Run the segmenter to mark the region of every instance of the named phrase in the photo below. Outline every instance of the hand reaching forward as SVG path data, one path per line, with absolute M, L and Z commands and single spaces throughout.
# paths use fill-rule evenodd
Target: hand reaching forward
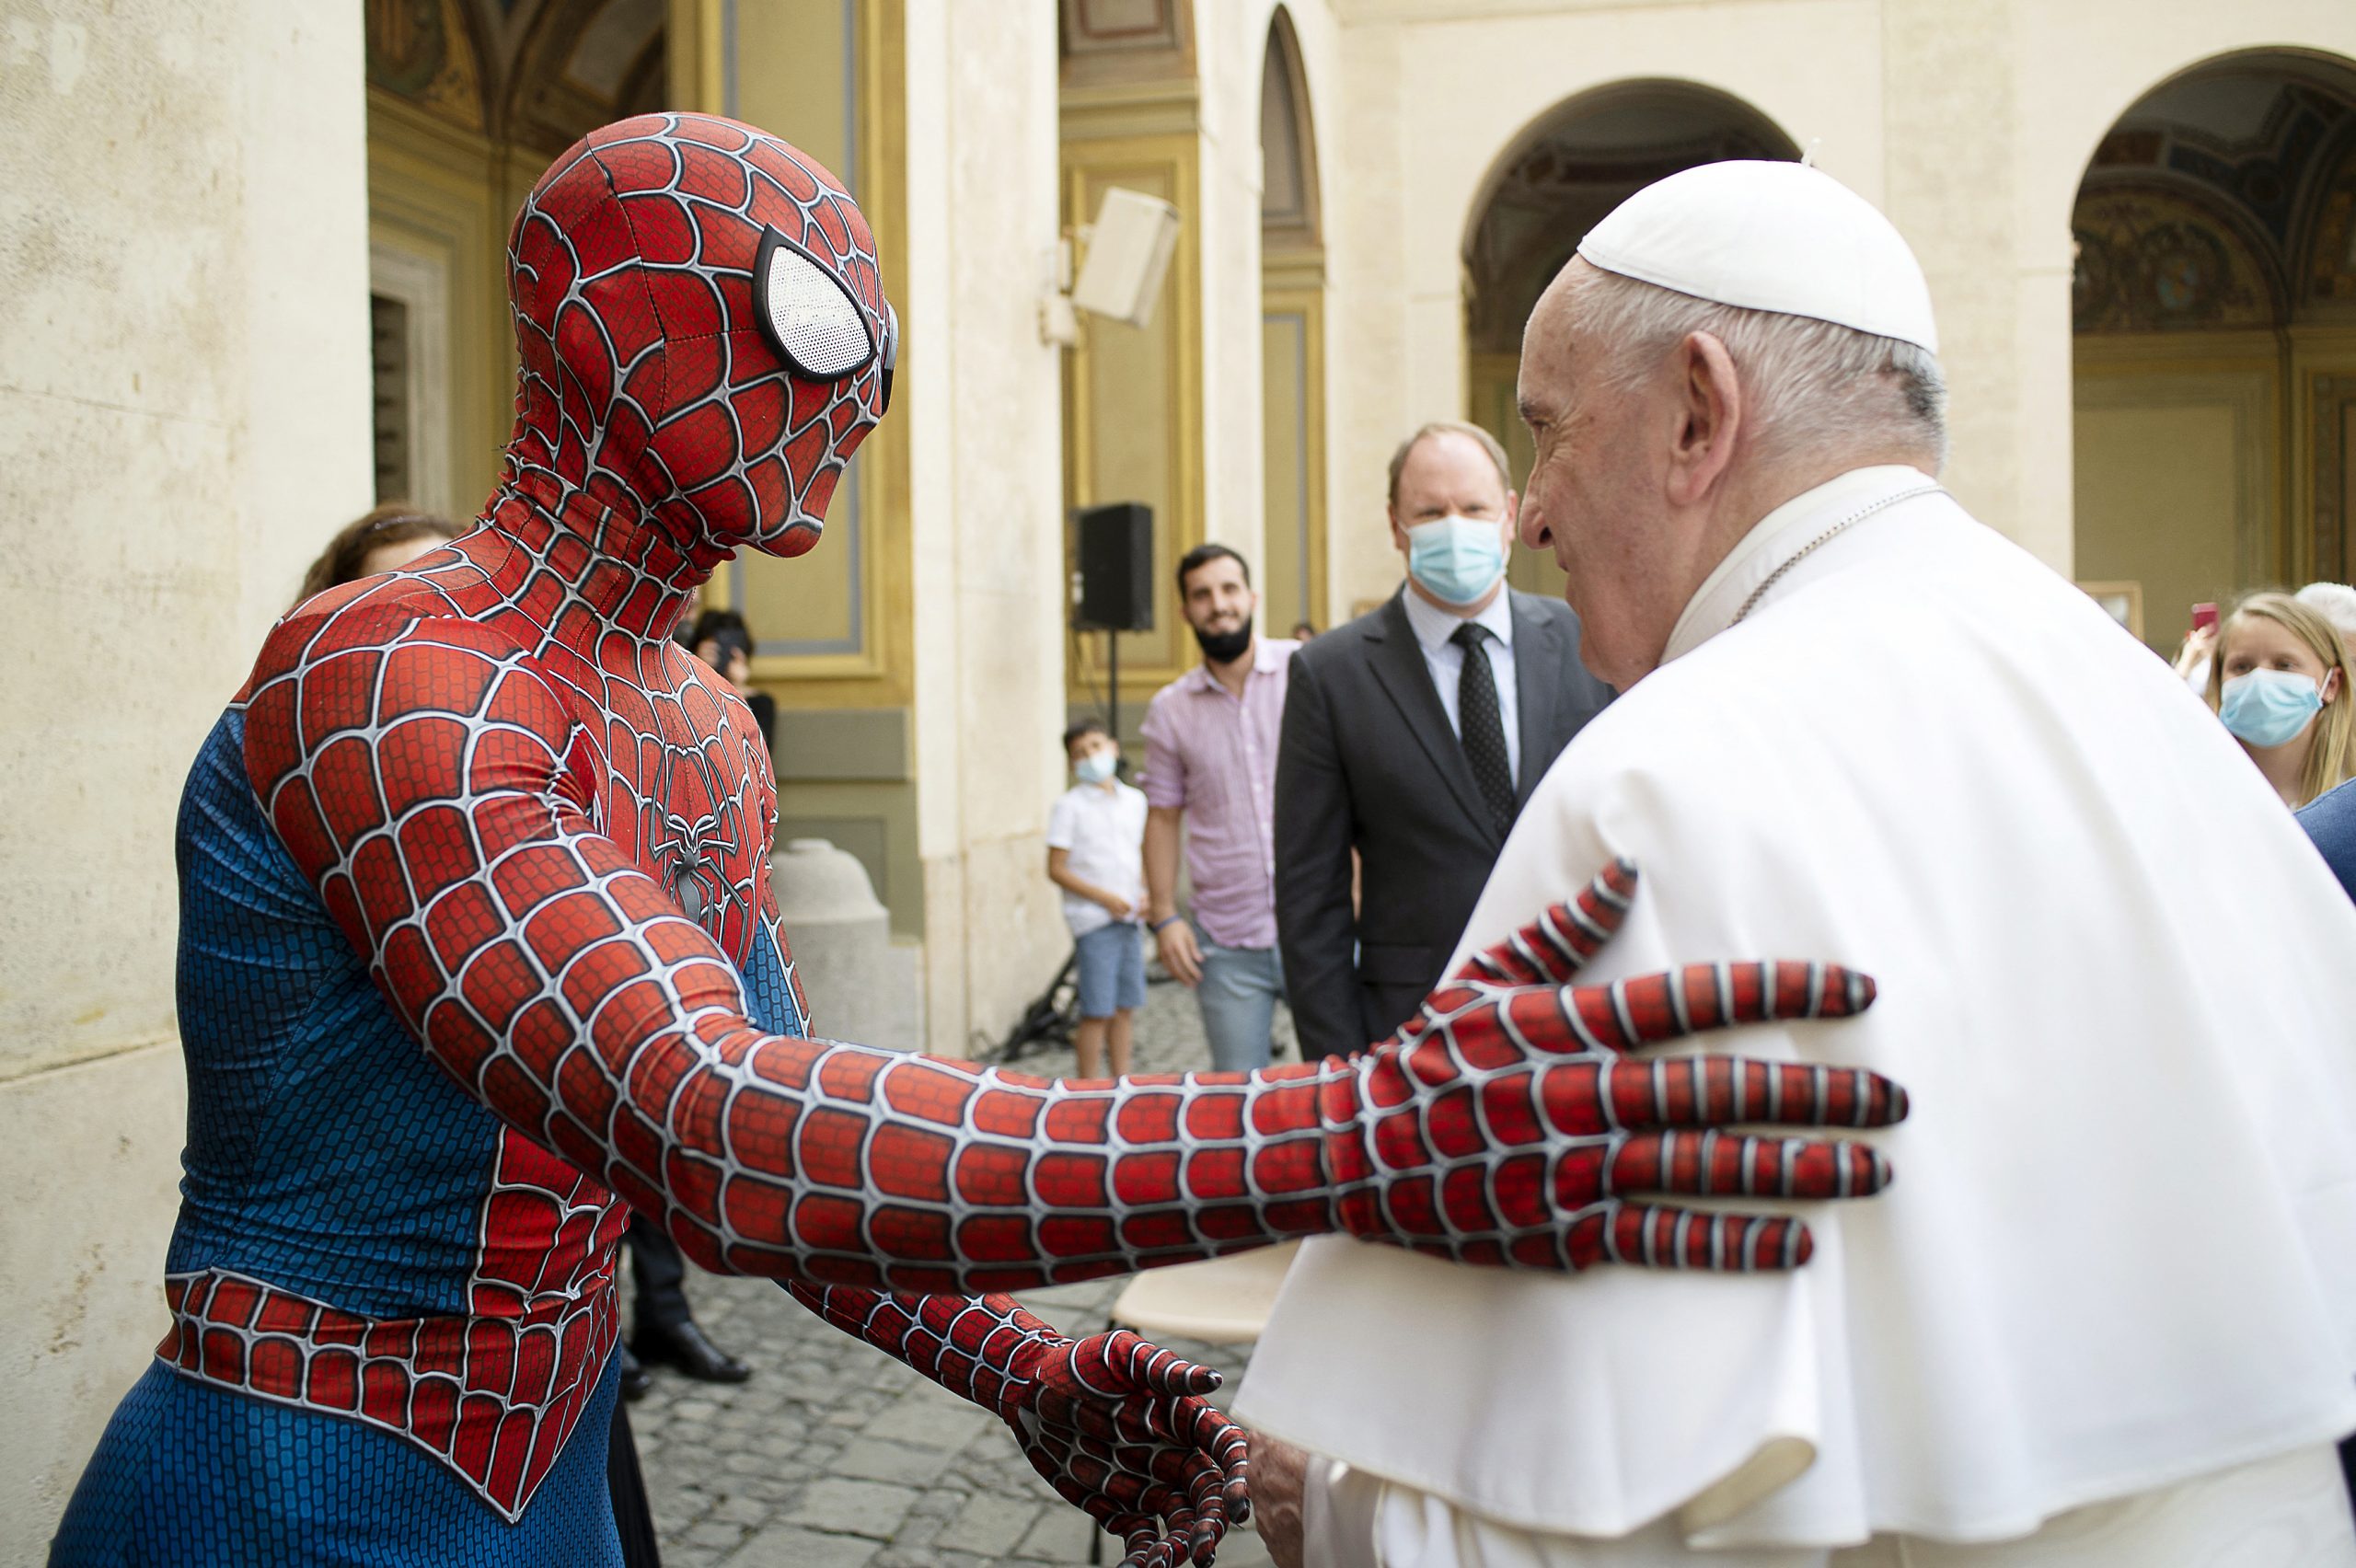
M 1077 1340 L 1042 1340 L 1023 1393 L 1000 1407 L 1027 1458 L 1060 1494 L 1125 1541 L 1124 1568 L 1171 1568 L 1185 1560 L 1207 1568 L 1228 1527 L 1249 1517 L 1245 1434 L 1201 1397 L 1218 1388 L 1221 1375 L 1156 1347 L 1126 1330 Z
M 1004 1295 L 970 1297 L 884 1294 L 857 1287 L 788 1281 L 788 1292 L 814 1312 L 1007 1422 L 1027 1459 L 1059 1494 L 1126 1542 L 1125 1568 L 1172 1568 L 1188 1559 L 1207 1568 L 1229 1525 L 1249 1517 L 1245 1434 L 1201 1398 L 1219 1386 L 1221 1376 L 1119 1330 L 1072 1341 Z
M 1891 1180 L 1888 1163 L 1870 1146 L 1850 1141 L 1735 1134 L 1718 1129 L 1737 1124 L 1876 1127 L 1904 1118 L 1904 1090 L 1871 1071 L 1711 1055 L 1634 1061 L 1625 1054 L 1649 1044 L 1748 1022 L 1852 1016 L 1872 1003 L 1872 981 L 1833 964 L 1791 962 L 1705 963 L 1595 986 L 1567 983 L 1623 921 L 1636 888 L 1633 865 L 1609 865 L 1582 894 L 1471 961 L 1432 993 L 1416 1018 L 1357 1065 L 1357 1115 L 1338 1123 L 1329 1147 L 1346 1229 L 1458 1261 L 1577 1269 L 1606 1262 L 1725 1270 L 1797 1266 L 1813 1250 L 1806 1225 L 1789 1216 L 1706 1213 L 1634 1199 L 1646 1193 L 1815 1199 L 1871 1195 Z

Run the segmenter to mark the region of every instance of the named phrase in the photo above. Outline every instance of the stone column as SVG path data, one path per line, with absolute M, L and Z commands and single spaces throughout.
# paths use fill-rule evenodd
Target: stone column
M 1884 0 L 1885 187 L 1881 205 L 1911 244 L 1930 283 L 1951 393 L 1952 456 L 1943 478 L 1967 508 L 2065 574 L 2072 571 L 2069 345 L 2070 259 L 2066 226 L 2024 231 L 2019 189 L 2023 167 L 2015 6 L 2008 0 Z
M 0 16 L 0 118 L 10 129 L 14 169 L 0 207 L 0 508 L 13 524 L 0 560 L 0 1192 L 1 1367 L 14 1417 L 0 1433 L 0 1564 L 36 1563 L 116 1398 L 145 1366 L 164 1326 L 160 1284 L 183 1132 L 184 1082 L 173 1030 L 174 814 L 188 764 L 326 536 L 371 503 L 368 271 L 361 7 L 244 0 L 199 8 L 147 0 L 107 7 L 10 0 Z
M 1265 560 L 1263 467 L 1262 282 L 1260 88 L 1269 5 L 1199 7 L 1196 16 L 1198 225 L 1180 241 L 1199 247 L 1205 539 L 1229 545 L 1263 571 Z M 1192 648 L 1183 634 L 1178 640 L 1181 663 L 1192 663 Z M 1281 637 L 1288 628 L 1278 625 L 1263 632 Z
M 1041 341 L 1036 311 L 1057 236 L 1056 13 L 1049 0 L 980 6 L 907 0 L 907 293 L 904 309 L 915 598 L 915 735 L 919 851 L 924 864 L 928 1048 L 958 1056 L 1005 1028 L 1060 964 L 1067 939 L 1045 866 L 1045 813 L 1066 781 L 1059 750 L 1064 674 L 1059 351 Z

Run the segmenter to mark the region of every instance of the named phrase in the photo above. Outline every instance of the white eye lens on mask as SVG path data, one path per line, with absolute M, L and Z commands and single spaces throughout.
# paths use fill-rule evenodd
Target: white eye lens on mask
M 2302 733 L 2323 706 L 2319 686 L 2311 677 L 2294 671 L 2264 669 L 2252 671 L 2223 682 L 2218 716 L 2229 731 L 2248 744 L 2262 747 L 2281 746 Z
M 797 374 L 811 381 L 837 381 L 866 366 L 879 351 L 863 311 L 839 276 L 772 227 L 764 235 L 754 268 L 756 314 L 775 346 Z
M 1454 514 L 1433 521 L 1407 527 L 1409 576 L 1443 603 L 1461 605 L 1473 604 L 1495 586 L 1506 569 L 1500 520 L 1471 518 Z

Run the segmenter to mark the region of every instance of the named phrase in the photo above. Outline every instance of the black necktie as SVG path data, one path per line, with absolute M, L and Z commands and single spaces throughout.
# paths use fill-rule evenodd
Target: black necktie
M 1483 643 L 1493 634 L 1477 623 L 1468 621 L 1458 628 L 1449 640 L 1464 650 L 1459 692 L 1460 741 L 1500 837 L 1509 830 L 1515 817 L 1515 793 L 1494 674 Z

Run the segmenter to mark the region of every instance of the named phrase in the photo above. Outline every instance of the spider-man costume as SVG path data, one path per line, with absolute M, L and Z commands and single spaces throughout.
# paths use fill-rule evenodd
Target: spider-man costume
M 1623 866 L 1454 978 L 1397 1038 L 1358 1057 L 1246 1074 L 1067 1083 L 814 1039 L 768 880 L 776 798 L 768 756 L 737 695 L 668 640 L 690 589 L 743 546 L 791 556 L 811 548 L 842 466 L 887 406 L 898 340 L 863 218 L 831 176 L 777 140 L 725 120 L 671 114 L 606 127 L 560 157 L 523 205 L 509 247 L 522 382 L 502 479 L 478 528 L 408 570 L 320 594 L 283 619 L 198 757 L 180 812 L 180 1020 L 191 1090 L 183 1205 L 167 1270 L 172 1328 L 87 1470 L 53 1549 L 57 1562 L 618 1562 L 603 1451 L 616 1384 L 614 1257 L 628 1203 L 650 1213 L 705 1267 L 777 1276 L 803 1304 L 1001 1415 L 1056 1488 L 1127 1539 L 1133 1562 L 1207 1561 L 1245 1504 L 1242 1435 L 1200 1400 L 1217 1377 L 1122 1332 L 1071 1343 L 999 1294 L 1339 1230 L 1474 1262 L 1560 1269 L 1614 1260 L 1693 1267 L 1791 1266 L 1807 1252 L 1799 1222 L 1626 1203 L 1626 1192 L 1844 1195 L 1876 1191 L 1888 1170 L 1863 1145 L 1709 1131 L 1724 1122 L 1877 1126 L 1904 1114 L 1903 1095 L 1871 1074 L 1714 1058 L 1622 1062 L 1634 1045 L 1758 1018 L 1844 1015 L 1870 1001 L 1869 982 L 1827 964 L 1717 964 L 1599 987 L 1565 984 L 1626 910 L 1635 882 Z

